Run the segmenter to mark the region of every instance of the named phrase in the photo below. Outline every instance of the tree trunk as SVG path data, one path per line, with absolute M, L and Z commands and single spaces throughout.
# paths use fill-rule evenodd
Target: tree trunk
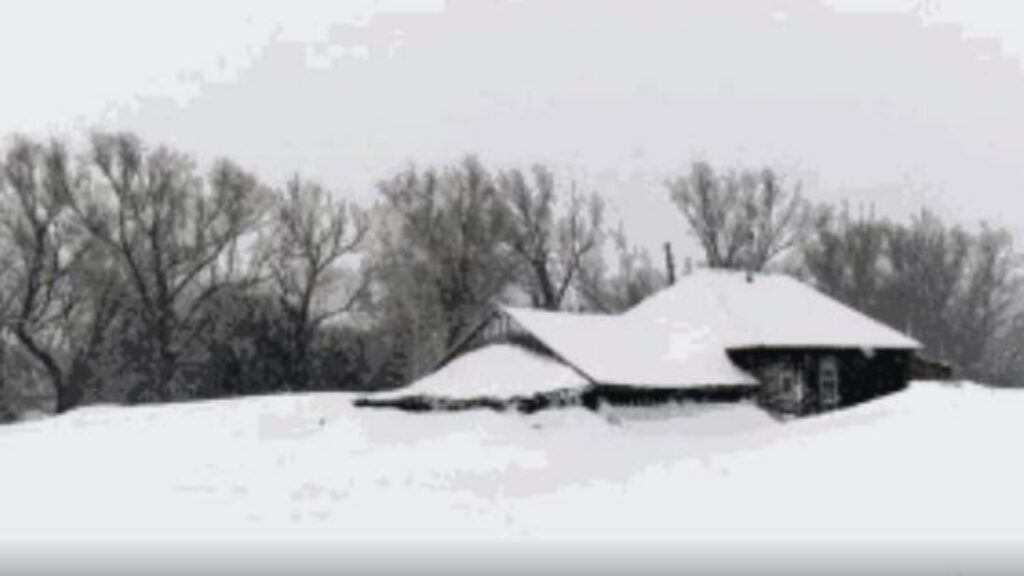
M 557 311 L 560 307 L 561 303 L 557 293 L 546 263 L 537 261 L 533 265 L 539 285 L 542 307 L 547 310 Z
M 310 371 L 309 367 L 311 340 L 308 327 L 304 326 L 298 326 L 294 335 L 294 350 L 292 372 L 293 381 L 289 383 L 289 388 L 293 390 L 299 390 L 304 391 L 309 389 L 310 381 Z
M 84 396 L 84 392 L 81 387 L 75 382 L 68 379 L 61 388 L 57 389 L 56 408 L 56 413 L 64 413 L 80 405 Z
M 30 354 L 44 369 L 50 381 L 57 399 L 56 406 L 56 412 L 62 413 L 76 407 L 81 401 L 83 395 L 80 387 L 68 381 L 55 358 L 36 343 L 32 337 L 22 326 L 15 330 L 15 336 Z
M 172 383 L 176 370 L 177 357 L 172 348 L 172 333 L 171 322 L 170 301 L 164 298 L 158 314 L 157 333 L 157 346 L 155 362 L 155 376 L 153 384 L 157 400 L 163 402 L 170 401 L 173 397 Z

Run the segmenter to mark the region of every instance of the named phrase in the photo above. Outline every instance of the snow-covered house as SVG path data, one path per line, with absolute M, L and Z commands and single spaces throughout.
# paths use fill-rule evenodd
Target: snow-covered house
M 762 403 L 785 412 L 807 413 L 858 402 L 906 387 L 913 353 L 922 347 L 917 341 L 839 302 L 790 276 L 716 271 L 703 271 L 686 277 L 676 285 L 653 296 L 626 313 L 634 322 L 682 326 L 705 331 L 736 367 L 753 376 L 760 384 L 759 397 Z M 678 328 L 669 330 L 675 337 Z
M 575 381 L 587 395 L 613 402 L 663 399 L 677 396 L 727 398 L 753 396 L 772 409 L 792 413 L 809 413 L 865 400 L 905 386 L 912 356 L 920 343 L 842 304 L 795 279 L 783 275 L 703 270 L 682 277 L 679 281 L 623 313 L 615 315 L 579 314 L 497 306 L 492 314 L 451 351 L 439 367 L 443 372 L 449 363 L 466 362 L 462 355 L 496 344 L 519 347 L 556 361 L 579 377 Z M 563 390 L 570 379 L 555 382 L 522 382 L 535 394 Z M 515 363 L 498 368 L 511 382 L 521 375 Z M 477 384 L 458 379 L 466 389 L 461 394 L 473 394 Z M 420 393 L 429 395 L 432 387 L 417 383 Z M 525 378 L 541 378 L 543 373 L 521 374 Z

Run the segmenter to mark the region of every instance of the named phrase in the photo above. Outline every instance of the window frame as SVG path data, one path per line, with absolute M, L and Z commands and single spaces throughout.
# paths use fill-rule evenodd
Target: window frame
M 837 405 L 841 402 L 840 383 L 840 374 L 838 358 L 832 354 L 821 358 L 819 362 L 818 371 L 818 390 L 822 405 L 833 406 Z

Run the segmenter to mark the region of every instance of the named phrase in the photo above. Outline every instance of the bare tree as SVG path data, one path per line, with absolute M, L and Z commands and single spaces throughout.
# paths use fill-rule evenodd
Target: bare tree
M 891 225 L 885 221 L 877 220 L 872 212 L 852 218 L 847 205 L 837 212 L 833 207 L 824 206 L 817 209 L 802 247 L 803 265 L 819 288 L 842 301 L 870 314 L 877 314 L 886 280 L 883 270 L 886 265 L 887 246 L 886 239 Z
M 88 186 L 87 173 L 73 167 L 66 146 L 54 140 L 45 146 L 25 139 L 17 139 L 9 151 L 0 192 L 3 216 L 0 242 L 10 260 L 2 266 L 7 278 L 7 298 L 0 298 L 0 329 L 6 326 L 51 382 L 55 393 L 57 411 L 65 411 L 74 407 L 91 395 L 98 396 L 103 382 L 118 372 L 119 363 L 112 351 L 114 326 L 123 308 L 124 282 L 110 258 L 79 225 L 71 208 L 73 199 Z
M 621 225 L 610 234 L 614 251 L 614 266 L 610 268 L 606 263 L 603 254 L 597 254 L 586 260 L 580 271 L 579 285 L 583 301 L 587 308 L 605 313 L 618 313 L 630 308 L 667 285 L 667 279 L 664 273 L 654 265 L 648 252 L 642 248 L 634 245 L 629 242 Z
M 74 289 L 69 292 L 66 304 L 60 308 L 59 322 L 65 335 L 66 345 L 70 353 L 68 377 L 84 394 L 84 399 L 97 398 L 120 400 L 119 396 L 107 389 L 107 385 L 121 376 L 126 366 L 125 360 L 117 349 L 120 340 L 131 331 L 125 329 L 133 320 L 124 314 L 126 298 L 129 294 L 126 280 L 109 253 L 90 238 L 88 248 L 70 271 L 69 279 Z
M 985 361 L 986 381 L 996 384 L 1019 387 L 1024 386 L 1024 348 L 1021 344 L 1024 340 L 1024 311 L 1018 311 L 1006 321 L 1005 326 L 989 344 L 985 352 Z
M 287 318 L 294 385 L 305 389 L 309 379 L 310 349 L 317 331 L 328 319 L 351 310 L 360 298 L 366 296 L 369 277 L 362 273 L 343 297 L 331 291 L 342 279 L 340 266 L 344 258 L 354 256 L 369 231 L 367 215 L 354 206 L 334 200 L 326 190 L 316 183 L 305 182 L 295 177 L 288 184 L 274 211 L 267 244 L 270 276 L 278 300 Z
M 925 210 L 912 221 L 909 227 L 889 226 L 886 243 L 890 276 L 879 312 L 897 327 L 920 337 L 934 353 L 947 358 L 955 354 L 958 327 L 952 320 L 962 288 L 963 272 L 970 256 L 971 238 L 961 227 L 948 228 L 935 214 Z
M 955 356 L 970 377 L 999 377 L 999 360 L 992 358 L 992 352 L 999 339 L 1012 331 L 1013 309 L 1022 290 L 1021 260 L 1014 250 L 1012 237 L 1008 231 L 995 229 L 983 224 L 981 230 L 975 237 L 964 273 L 963 289 L 954 313 L 956 343 Z
M 749 256 L 751 269 L 761 270 L 776 258 L 795 247 L 806 228 L 808 208 L 799 191 L 799 184 L 789 189 L 778 175 L 771 169 L 762 169 L 756 177 L 752 177 L 754 183 L 751 191 L 747 196 L 747 214 L 753 230 L 753 237 Z
M 5 272 L 8 277 L 8 296 L 2 306 L 7 325 L 18 342 L 41 367 L 55 389 L 58 412 L 70 409 L 82 400 L 82 391 L 78 382 L 68 376 L 71 357 L 68 316 L 87 305 L 85 291 L 75 286 L 74 277 L 81 269 L 75 267 L 90 247 L 86 237 L 70 220 L 69 200 L 75 189 L 81 186 L 82 178 L 75 174 L 65 147 L 57 141 L 46 146 L 18 137 L 6 155 L 0 185 L 0 221 L 4 231 L 1 240 L 7 247 L 9 260 Z
M 16 276 L 16 251 L 13 239 L 10 235 L 10 227 L 5 224 L 0 230 L 0 340 L 5 335 L 5 331 L 9 329 L 14 323 L 12 313 L 17 295 L 18 280 Z M 3 194 L 3 166 L 0 164 L 0 194 Z
M 708 267 L 761 270 L 771 261 L 795 246 L 806 222 L 807 209 L 797 187 L 787 188 L 773 170 L 733 172 L 718 175 L 707 163 L 695 163 L 688 176 L 674 179 L 667 183 L 671 197 L 683 214 L 690 229 L 703 247 Z
M 205 302 L 225 286 L 239 281 L 239 241 L 257 227 L 262 215 L 261 188 L 254 177 L 227 161 L 217 162 L 206 180 L 199 176 L 191 158 L 163 147 L 150 151 L 132 134 L 94 134 L 90 160 L 99 180 L 93 191 L 97 198 L 91 209 L 77 202 L 77 211 L 91 235 L 105 246 L 123 272 L 131 296 L 128 303 L 141 322 L 138 356 L 147 378 L 133 390 L 130 400 L 138 400 L 148 394 L 166 400 L 173 394 L 172 385 L 183 358 L 204 327 L 199 314 Z
M 412 375 L 430 365 L 461 338 L 487 308 L 492 300 L 506 289 L 514 278 L 514 268 L 506 241 L 510 216 L 489 173 L 479 161 L 471 157 L 456 165 L 423 171 L 409 168 L 379 184 L 384 201 L 377 215 L 381 222 L 376 240 L 374 259 L 379 308 L 389 315 L 401 335 L 396 335 L 396 347 L 408 348 Z
M 551 310 L 561 308 L 586 259 L 600 249 L 603 203 L 598 195 L 583 197 L 572 191 L 564 214 L 557 215 L 557 198 L 553 173 L 539 164 L 532 169 L 532 184 L 521 170 L 513 170 L 499 176 L 498 184 L 504 198 L 509 203 L 511 218 L 509 230 L 510 245 L 524 267 L 527 279 L 525 283 L 535 306 Z
M 8 367 L 8 350 L 10 337 L 9 330 L 11 323 L 10 312 L 13 302 L 16 297 L 14 288 L 13 269 L 14 269 L 12 243 L 0 232 L 0 397 L 7 388 L 10 377 Z M 0 410 L 0 418 L 7 418 L 13 415 L 6 407 Z M 2 167 L 0 167 L 0 180 L 2 180 Z

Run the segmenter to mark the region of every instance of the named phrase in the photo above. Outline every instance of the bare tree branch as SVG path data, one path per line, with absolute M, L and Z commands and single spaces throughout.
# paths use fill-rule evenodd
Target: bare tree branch
M 758 271 L 783 254 L 795 247 L 807 223 L 807 208 L 799 193 L 799 186 L 787 190 L 773 170 L 735 172 L 719 175 L 706 163 L 694 163 L 690 175 L 667 182 L 671 197 L 682 213 L 690 230 L 698 240 L 703 248 L 708 266 L 714 268 L 747 268 Z

